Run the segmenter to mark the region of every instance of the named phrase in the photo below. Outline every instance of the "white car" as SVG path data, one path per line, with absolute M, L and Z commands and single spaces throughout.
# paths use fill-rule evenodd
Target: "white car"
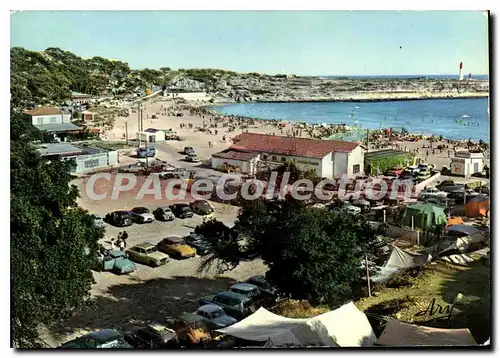
M 353 205 L 346 205 L 342 207 L 341 212 L 347 213 L 354 214 L 354 215 L 361 214 L 361 208 Z
M 414 174 L 418 174 L 420 171 L 420 167 L 419 169 L 418 165 L 411 165 L 413 166 L 408 166 L 406 169 L 406 171 Z
M 150 223 L 154 221 L 155 219 L 153 214 L 147 208 L 143 207 L 135 207 L 130 211 L 130 215 L 131 215 L 133 221 L 139 223 Z
M 103 217 L 95 216 L 94 216 L 94 225 L 99 228 L 103 228 L 107 226 L 102 218 Z
M 439 198 L 446 198 L 448 195 L 448 193 L 440 190 L 436 188 L 429 188 L 422 190 L 419 195 L 419 198 L 432 198 L 430 197 Z

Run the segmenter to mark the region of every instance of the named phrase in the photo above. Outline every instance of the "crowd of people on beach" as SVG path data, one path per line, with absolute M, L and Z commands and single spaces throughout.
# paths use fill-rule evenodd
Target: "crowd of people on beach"
M 344 135 L 357 135 L 358 139 L 371 149 L 393 148 L 405 151 L 409 149 L 402 143 L 426 140 L 431 142 L 431 147 L 425 151 L 426 155 L 446 152 L 448 149 L 448 156 L 460 149 L 468 149 L 474 151 L 489 152 L 489 145 L 481 141 L 475 142 L 470 139 L 466 140 L 455 140 L 447 139 L 442 136 L 425 136 L 421 134 L 411 134 L 404 128 L 397 130 L 390 128 L 383 128 L 367 131 L 356 126 L 350 127 L 346 123 L 338 124 L 312 124 L 301 122 L 294 122 L 272 119 L 255 118 L 238 115 L 223 115 L 210 108 L 192 105 L 184 102 L 174 104 L 170 109 L 162 105 L 163 110 L 171 115 L 180 111 L 188 111 L 191 115 L 203 119 L 202 126 L 194 127 L 192 123 L 181 124 L 181 128 L 185 126 L 209 134 L 218 135 L 220 129 L 225 129 L 227 133 L 233 132 L 238 129 L 245 130 L 262 126 L 269 126 L 277 128 L 272 134 L 317 139 L 342 139 Z M 226 134 L 221 141 L 226 142 Z M 213 141 L 209 145 L 213 148 Z M 420 149 L 414 149 L 419 153 Z M 432 146 L 432 142 L 437 144 Z

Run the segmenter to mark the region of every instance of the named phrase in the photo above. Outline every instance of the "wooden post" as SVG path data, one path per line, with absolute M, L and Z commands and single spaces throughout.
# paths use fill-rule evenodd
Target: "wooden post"
M 126 142 L 127 147 L 128 145 L 128 128 L 127 121 L 125 121 L 125 126 Z
M 412 216 L 411 219 L 411 228 L 413 232 L 414 229 L 414 216 Z
M 371 296 L 371 287 L 370 282 L 369 269 L 367 255 L 365 255 L 365 263 L 367 275 L 368 292 L 369 296 L 370 298 Z
M 417 229 L 417 245 L 419 245 L 419 232 Z

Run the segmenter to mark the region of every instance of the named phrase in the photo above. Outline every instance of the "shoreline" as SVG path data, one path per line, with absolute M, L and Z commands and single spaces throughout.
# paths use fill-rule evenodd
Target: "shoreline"
M 336 98 L 314 99 L 301 99 L 297 100 L 293 99 L 288 100 L 284 99 L 272 100 L 259 100 L 248 102 L 239 102 L 225 103 L 223 104 L 242 103 L 325 103 L 329 102 L 333 103 L 340 102 L 352 102 L 356 103 L 371 102 L 386 102 L 409 101 L 441 100 L 466 99 L 474 99 L 489 98 L 489 94 L 480 95 L 474 96 L 470 95 L 466 96 L 458 96 L 452 97 L 448 96 L 438 97 L 429 97 L 399 98 L 395 97 L 391 98 L 344 98 L 340 99 Z
M 196 107 L 214 107 L 235 104 L 273 103 L 337 103 L 339 102 L 356 103 L 389 102 L 412 101 L 441 100 L 472 99 L 481 99 L 490 97 L 489 92 L 483 92 L 475 94 L 470 93 L 462 95 L 441 94 L 433 95 L 422 95 L 414 93 L 410 95 L 406 93 L 402 96 L 393 96 L 394 93 L 383 92 L 385 93 L 370 94 L 362 95 L 357 98 L 353 96 L 339 97 L 327 97 L 305 98 L 276 98 L 278 99 L 270 98 L 238 101 L 227 99 L 209 103 L 192 103 L 190 104 Z

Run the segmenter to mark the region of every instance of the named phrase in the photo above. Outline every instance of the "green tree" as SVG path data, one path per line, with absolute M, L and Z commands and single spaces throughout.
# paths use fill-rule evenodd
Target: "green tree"
M 90 268 L 94 262 L 98 239 L 105 233 L 94 226 L 92 217 L 84 210 L 77 206 L 78 189 L 70 184 L 69 163 L 56 161 L 49 162 L 41 158 L 30 142 L 43 136 L 29 128 L 20 116 L 12 116 L 11 121 L 11 217 L 10 221 L 11 237 L 11 323 L 13 344 L 18 347 L 39 347 L 39 328 L 71 314 L 73 310 L 85 304 L 90 297 L 90 289 L 93 282 L 93 276 Z
M 219 272 L 236 267 L 242 257 L 246 257 L 251 252 L 260 255 L 269 268 L 266 277 L 275 282 L 281 292 L 295 298 L 309 297 L 314 303 L 325 302 L 333 305 L 351 297 L 356 291 L 363 273 L 359 266 L 365 254 L 371 254 L 373 249 L 374 235 L 361 216 L 341 215 L 320 209 L 306 208 L 304 203 L 288 196 L 283 200 L 267 200 L 261 199 L 242 202 L 242 207 L 234 227 L 230 230 L 233 236 L 221 235 L 221 230 L 208 227 L 198 231 L 209 237 L 218 238 L 226 245 L 231 246 L 230 250 L 225 246 L 214 245 L 212 253 L 204 259 L 201 268 L 205 267 L 209 264 L 215 264 Z M 235 245 L 234 237 L 241 233 L 250 239 L 245 251 L 241 246 Z

